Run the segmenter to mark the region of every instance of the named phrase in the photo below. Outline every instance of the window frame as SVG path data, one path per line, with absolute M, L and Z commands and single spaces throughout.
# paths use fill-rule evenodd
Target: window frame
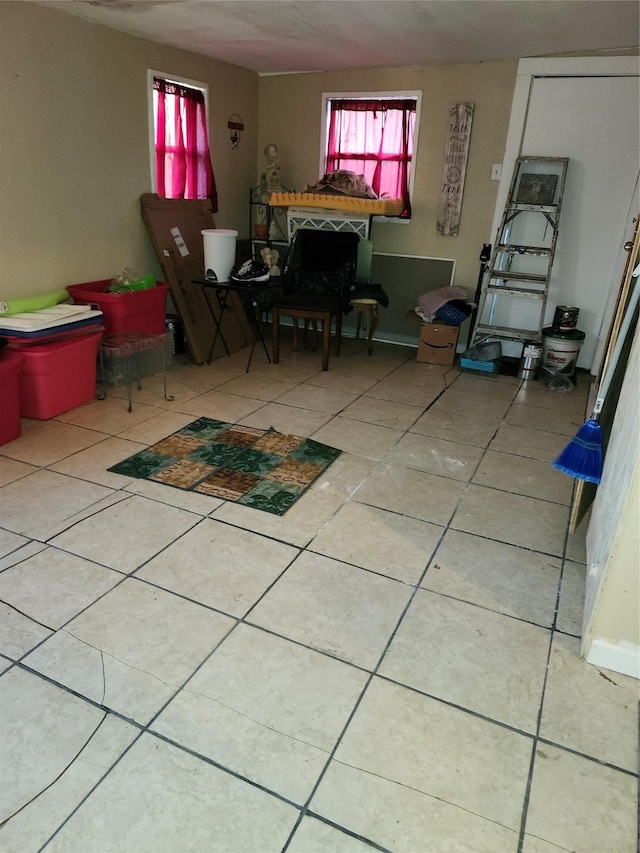
M 409 184 L 409 195 L 413 211 L 414 188 L 421 119 L 422 90 L 393 91 L 323 92 L 321 110 L 321 146 L 319 156 L 319 177 L 325 173 L 328 142 L 330 107 L 330 101 L 339 99 L 354 100 L 399 100 L 403 99 L 416 101 L 416 110 L 412 157 Z M 391 224 L 411 224 L 411 218 L 402 219 L 398 217 L 372 216 L 373 221 Z
M 151 186 L 151 192 L 157 193 L 155 141 L 155 122 L 153 88 L 154 77 L 163 79 L 167 81 L 202 91 L 204 96 L 207 125 L 207 134 L 210 140 L 210 133 L 211 123 L 209 107 L 209 88 L 207 83 L 191 79 L 183 76 L 151 69 L 147 69 L 147 86 L 149 145 L 149 155 Z

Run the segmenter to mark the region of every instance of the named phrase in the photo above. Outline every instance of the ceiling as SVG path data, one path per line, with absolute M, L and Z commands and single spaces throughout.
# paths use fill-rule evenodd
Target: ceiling
M 203 55 L 264 74 L 361 68 L 461 63 L 586 52 L 617 52 L 638 47 L 640 27 L 638 0 L 31 0 L 104 26 Z

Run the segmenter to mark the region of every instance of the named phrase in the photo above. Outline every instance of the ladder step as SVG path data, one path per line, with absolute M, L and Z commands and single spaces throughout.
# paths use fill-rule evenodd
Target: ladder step
M 526 255 L 547 256 L 552 252 L 550 248 L 530 246 L 511 244 L 501 244 L 497 246 L 497 251 L 506 253 L 510 253 Z
M 511 202 L 505 206 L 505 210 L 522 211 L 543 212 L 552 213 L 556 212 L 558 206 L 557 204 L 547 205 L 540 205 Z
M 546 292 L 542 290 L 537 290 L 528 288 L 524 288 L 500 286 L 493 286 L 491 285 L 486 288 L 487 293 L 501 295 L 509 295 L 527 298 L 542 299 L 546 296 Z
M 546 284 L 548 279 L 546 275 L 491 269 L 489 277 L 491 279 L 500 279 L 508 281 L 519 281 Z
M 510 327 L 493 326 L 488 324 L 478 324 L 475 330 L 475 336 L 481 335 L 486 336 L 498 337 L 506 339 L 519 340 L 525 340 L 540 341 L 540 335 L 538 330 L 510 328 Z

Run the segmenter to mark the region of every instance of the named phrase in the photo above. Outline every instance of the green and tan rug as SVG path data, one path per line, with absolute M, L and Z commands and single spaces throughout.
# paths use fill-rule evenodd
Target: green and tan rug
M 280 433 L 273 429 L 263 430 L 202 417 L 150 447 L 122 461 L 107 470 L 123 475 L 152 481 L 230 501 L 280 515 L 284 514 L 326 468 L 340 455 L 341 451 L 307 438 Z

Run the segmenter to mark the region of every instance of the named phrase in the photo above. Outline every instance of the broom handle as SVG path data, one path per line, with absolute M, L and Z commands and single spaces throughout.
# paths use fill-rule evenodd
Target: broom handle
M 613 353 L 601 384 L 593 411 L 593 415 L 597 415 L 601 412 L 623 347 L 629 330 L 636 307 L 640 298 L 640 289 L 638 285 L 638 277 L 640 274 L 640 265 L 638 265 L 632 275 L 636 279 L 634 287 L 625 311 L 624 317 L 618 333 Z

